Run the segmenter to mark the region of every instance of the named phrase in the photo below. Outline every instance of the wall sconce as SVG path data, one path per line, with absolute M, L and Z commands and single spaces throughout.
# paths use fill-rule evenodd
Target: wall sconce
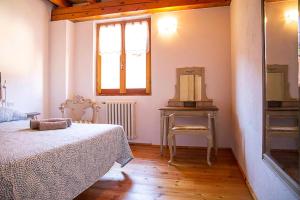
M 174 34 L 177 30 L 177 19 L 175 17 L 167 16 L 166 17 L 162 17 L 162 18 L 158 20 L 158 29 L 160 34 L 162 35 L 166 35 L 166 36 Z
M 296 9 L 293 9 L 285 11 L 284 15 L 285 19 L 286 22 L 289 23 L 293 23 L 298 22 L 298 16 L 299 18 L 298 14 L 298 10 Z

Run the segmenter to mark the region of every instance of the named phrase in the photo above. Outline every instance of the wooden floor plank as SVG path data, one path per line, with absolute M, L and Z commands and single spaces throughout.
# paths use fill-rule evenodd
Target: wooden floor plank
M 252 198 L 232 153 L 230 150 L 222 149 L 219 152 L 217 158 L 213 158 L 213 164 L 210 168 L 206 162 L 206 151 L 202 149 L 179 148 L 175 160 L 176 166 L 171 166 L 167 164 L 169 157 L 167 149 L 164 153 L 164 157 L 159 155 L 159 147 L 155 146 L 149 146 L 133 145 L 131 146 L 135 159 L 123 168 L 117 164 L 103 177 L 92 186 L 78 196 L 75 200 L 101 200 L 99 199 L 118 200 L 190 200 L 196 199 L 199 200 L 213 200 L 217 199 L 224 200 L 250 200 Z

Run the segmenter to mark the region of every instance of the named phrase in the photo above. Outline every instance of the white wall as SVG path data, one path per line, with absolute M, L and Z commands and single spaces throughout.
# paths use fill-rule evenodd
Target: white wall
M 62 102 L 69 98 L 73 96 L 74 86 L 74 39 L 74 23 L 64 20 L 62 21 L 56 21 L 50 22 L 50 35 L 49 39 L 50 43 L 49 54 L 50 59 L 49 64 L 50 69 L 49 73 L 50 81 L 50 93 L 49 97 L 50 99 L 50 116 L 55 116 L 57 117 L 61 114 L 58 108 Z
M 118 99 L 129 99 L 137 101 L 137 130 L 138 138 L 135 142 L 159 144 L 159 108 L 167 105 L 167 101 L 175 95 L 175 69 L 179 67 L 194 66 L 203 66 L 206 70 L 206 75 L 207 93 L 208 97 L 214 99 L 214 103 L 220 108 L 217 127 L 220 145 L 229 147 L 231 143 L 231 112 L 230 59 L 229 7 L 222 7 L 220 8 L 213 8 L 184 11 L 156 14 L 152 15 L 151 39 L 152 51 L 152 96 L 111 97 L 95 96 L 95 31 L 93 22 L 86 22 L 76 23 L 75 28 L 75 82 L 75 93 L 92 98 L 99 102 Z M 178 21 L 178 29 L 176 34 L 168 38 L 165 38 L 158 34 L 157 25 L 157 20 L 164 15 L 172 15 L 176 17 Z M 180 137 L 178 144 L 183 145 L 204 145 L 205 140 L 195 137 Z M 104 115 L 104 108 L 101 114 Z M 101 121 L 104 122 L 104 116 Z
M 67 39 L 66 44 L 66 74 L 70 75 L 68 76 L 66 81 L 67 87 L 66 86 L 67 93 L 66 97 L 70 98 L 74 96 L 75 85 L 74 84 L 74 78 L 75 74 L 74 69 L 74 62 L 75 40 L 75 25 L 73 22 L 69 21 L 67 21 L 66 37 Z
M 238 161 L 247 177 L 250 184 L 259 199 L 266 200 L 290 200 L 297 199 L 295 195 L 281 179 L 266 164 L 262 159 L 262 125 L 262 44 L 263 45 L 261 23 L 262 19 L 261 14 L 261 0 L 232 0 L 231 7 L 231 56 L 232 78 L 232 102 L 233 122 L 234 142 L 233 149 Z
M 8 101 L 13 103 L 15 108 L 25 112 L 29 112 L 36 111 L 41 112 L 47 115 L 48 111 L 48 27 L 48 23 L 50 19 L 50 12 L 51 6 L 49 2 L 45 0 L 32 0 L 28 1 L 12 0 L 0 0 L 0 72 L 2 72 L 2 80 L 7 79 L 7 85 Z
M 95 47 L 95 38 L 94 25 L 93 21 L 86 21 L 88 22 L 75 23 L 75 47 L 74 58 L 75 68 L 75 93 L 86 97 L 94 99 L 95 95 L 95 61 L 95 52 L 96 54 Z

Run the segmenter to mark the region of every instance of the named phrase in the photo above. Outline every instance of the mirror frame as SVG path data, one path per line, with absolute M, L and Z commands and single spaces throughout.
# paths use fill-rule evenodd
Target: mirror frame
M 266 74 L 267 70 L 266 61 L 266 52 L 265 43 L 266 39 L 265 34 L 265 0 L 261 0 L 261 17 L 262 39 L 262 106 L 262 115 L 263 119 L 262 120 L 263 124 L 262 129 L 263 134 L 262 135 L 262 158 L 265 163 L 281 178 L 298 197 L 300 197 L 300 184 L 299 184 L 294 180 L 281 168 L 280 167 L 277 162 L 273 160 L 270 156 L 265 153 L 266 151 L 266 143 L 265 145 L 266 137 L 266 111 L 265 113 L 266 105 Z M 300 0 L 298 0 L 298 13 L 299 11 Z M 300 88 L 298 84 L 298 92 L 300 96 Z M 300 101 L 299 99 L 298 103 L 299 109 L 300 107 Z M 298 23 L 298 27 L 300 25 L 299 21 Z M 300 28 L 298 28 L 298 31 L 300 31 Z M 299 68 L 299 64 L 298 62 L 298 66 Z M 299 116 L 300 118 L 300 114 L 299 112 Z M 298 40 L 300 39 L 299 37 Z M 300 56 L 299 54 L 298 57 Z M 299 45 L 299 41 L 298 44 Z
M 280 65 L 276 64 L 268 65 L 267 63 L 266 68 L 266 74 L 273 73 L 281 73 L 283 75 L 284 81 L 282 88 L 284 92 L 283 96 L 285 97 L 283 98 L 290 101 L 294 99 L 291 97 L 289 89 L 290 89 L 289 84 L 290 86 L 288 79 L 288 65 Z M 266 100 L 268 100 L 267 98 L 266 96 Z M 298 100 L 296 99 L 295 99 L 293 100 Z M 267 92 L 267 89 L 266 90 Z

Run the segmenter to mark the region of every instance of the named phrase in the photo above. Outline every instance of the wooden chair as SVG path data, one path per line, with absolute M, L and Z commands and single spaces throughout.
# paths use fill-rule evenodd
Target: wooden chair
M 67 115 L 72 118 L 73 121 L 80 123 L 97 123 L 98 119 L 99 112 L 100 108 L 95 102 L 93 102 L 89 99 L 85 99 L 84 97 L 80 96 L 76 96 L 72 99 L 67 99 L 64 103 L 63 102 L 59 108 L 62 114 L 62 117 L 67 117 L 64 115 L 68 114 Z M 92 118 L 87 120 L 83 119 L 83 117 L 87 112 L 88 108 L 92 110 Z
M 208 143 L 207 152 L 207 162 L 210 167 L 211 165 L 210 157 L 211 149 L 213 146 L 213 135 L 211 122 L 210 118 L 212 117 L 209 113 L 208 116 L 208 126 L 204 126 L 198 125 L 200 126 L 190 125 L 176 125 L 175 122 L 175 118 L 180 116 L 175 116 L 175 114 L 171 114 L 170 116 L 169 114 L 169 125 L 168 142 L 170 153 L 170 157 L 169 164 L 172 164 L 174 155 L 176 155 L 176 135 L 182 134 L 185 135 L 189 134 L 205 136 L 207 139 L 207 145 Z

